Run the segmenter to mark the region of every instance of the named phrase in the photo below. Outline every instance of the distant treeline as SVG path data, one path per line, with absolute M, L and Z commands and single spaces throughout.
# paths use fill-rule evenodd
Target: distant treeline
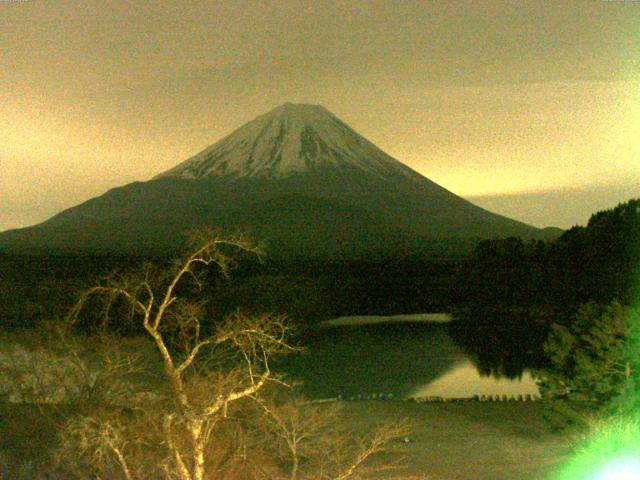
M 637 293 L 640 258 L 640 200 L 631 200 L 612 209 L 593 214 L 587 225 L 574 227 L 552 242 L 539 241 L 526 243 L 518 238 L 481 241 L 462 269 L 456 290 L 460 292 L 462 301 L 475 306 L 479 303 L 526 305 L 536 304 L 565 305 L 577 305 L 590 301 L 606 303 L 615 298 L 624 303 L 630 303 Z
M 89 286 L 99 278 L 114 270 L 140 264 L 143 259 L 119 257 L 82 255 L 78 256 L 44 255 L 13 255 L 0 253 L 0 328 L 29 328 L 39 321 L 63 317 L 72 305 L 81 291 Z
M 555 241 L 523 241 L 517 238 L 481 241 L 470 255 L 463 257 L 434 257 L 427 248 L 420 252 L 398 258 L 391 256 L 346 260 L 266 258 L 263 263 L 243 258 L 229 279 L 212 274 L 204 290 L 212 320 L 238 308 L 252 311 L 285 313 L 298 323 L 307 324 L 336 316 L 362 314 L 396 314 L 438 311 L 453 311 L 471 321 L 462 323 L 466 329 L 475 326 L 505 335 L 509 332 L 530 332 L 540 330 L 540 336 L 551 319 L 569 316 L 579 305 L 591 300 L 607 302 L 614 298 L 629 303 L 636 293 L 640 260 L 640 200 L 632 200 L 613 209 L 594 214 L 586 227 L 573 227 Z M 162 265 L 170 260 L 164 257 L 25 255 L 17 256 L 0 253 L 0 325 L 7 327 L 29 326 L 40 319 L 64 315 L 80 291 L 111 271 L 130 269 L 148 260 Z M 502 312 L 515 309 L 524 312 L 516 320 Z
M 580 306 L 592 302 L 604 305 L 616 300 L 627 305 L 640 301 L 640 200 L 631 200 L 612 209 L 593 214 L 586 227 L 577 226 L 567 231 L 555 241 L 526 243 L 517 238 L 481 241 L 473 254 L 461 265 L 453 290 L 459 293 L 459 300 L 453 305 L 458 320 L 452 326 L 453 334 L 476 358 L 478 364 L 488 372 L 499 370 L 503 373 L 517 375 L 524 366 L 542 367 L 545 360 L 543 345 L 547 338 L 552 324 L 568 325 L 573 321 Z
M 297 260 L 293 262 L 272 262 L 268 257 L 261 263 L 249 258 L 243 259 L 227 279 L 214 272 L 208 277 L 202 292 L 191 292 L 205 298 L 212 319 L 220 318 L 238 308 L 255 313 L 273 312 L 285 314 L 298 324 L 311 324 L 330 318 L 345 315 L 370 314 L 398 314 L 431 311 L 446 311 L 453 300 L 450 295 L 455 279 L 459 260 L 434 260 L 425 256 L 413 256 L 401 259 L 343 261 Z M 41 319 L 64 316 L 80 292 L 111 272 L 128 270 L 149 261 L 162 266 L 171 260 L 163 257 L 63 256 L 0 255 L 0 325 L 7 327 L 29 327 Z

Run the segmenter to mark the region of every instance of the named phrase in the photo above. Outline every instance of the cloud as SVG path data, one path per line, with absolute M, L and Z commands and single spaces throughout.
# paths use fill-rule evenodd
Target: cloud
M 622 203 L 634 198 L 640 198 L 640 182 L 635 183 L 594 185 L 577 188 L 569 188 L 510 194 L 474 196 L 466 197 L 471 202 L 486 209 L 539 227 L 554 226 L 566 229 L 576 225 L 586 225 L 592 213 L 615 207 L 618 203 Z M 554 219 L 554 224 L 549 226 L 549 219 Z

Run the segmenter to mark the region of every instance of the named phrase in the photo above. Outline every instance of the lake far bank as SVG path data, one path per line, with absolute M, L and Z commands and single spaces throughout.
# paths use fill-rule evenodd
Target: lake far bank
M 449 323 L 453 320 L 453 316 L 448 313 L 423 313 L 419 314 L 414 314 L 383 316 L 372 315 L 354 316 L 343 316 L 321 322 L 320 325 L 324 327 L 351 326 L 357 326 L 386 323 Z

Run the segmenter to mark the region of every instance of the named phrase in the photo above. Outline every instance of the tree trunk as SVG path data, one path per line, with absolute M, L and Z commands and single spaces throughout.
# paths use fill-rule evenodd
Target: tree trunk
M 204 478 L 205 458 L 204 460 L 205 437 L 203 434 L 203 420 L 199 419 L 197 420 L 191 420 L 188 425 L 192 439 L 193 457 L 193 480 L 203 480 Z
M 297 454 L 297 450 L 294 446 L 290 448 L 292 455 L 292 463 L 290 475 L 290 480 L 296 480 L 297 478 L 297 474 L 299 466 L 299 459 Z

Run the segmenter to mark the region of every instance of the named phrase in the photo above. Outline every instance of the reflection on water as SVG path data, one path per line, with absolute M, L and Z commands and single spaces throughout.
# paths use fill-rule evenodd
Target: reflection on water
M 452 340 L 446 324 L 414 323 L 397 322 L 392 324 L 379 324 L 324 328 L 313 331 L 304 340 L 304 350 L 281 361 L 277 369 L 289 377 L 302 380 L 301 392 L 312 398 L 336 397 L 340 395 L 344 398 L 384 394 L 392 394 L 396 398 L 439 396 L 446 398 L 480 395 L 515 395 L 538 394 L 538 389 L 529 373 L 525 371 L 521 378 L 512 379 L 481 376 L 468 355 Z
M 425 397 L 466 398 L 474 396 L 502 396 L 515 397 L 521 395 L 539 396 L 539 389 L 529 371 L 525 370 L 520 379 L 514 379 L 503 377 L 481 376 L 476 366 L 468 360 L 463 360 L 454 365 L 451 370 L 430 383 L 417 387 L 410 396 L 418 398 Z

